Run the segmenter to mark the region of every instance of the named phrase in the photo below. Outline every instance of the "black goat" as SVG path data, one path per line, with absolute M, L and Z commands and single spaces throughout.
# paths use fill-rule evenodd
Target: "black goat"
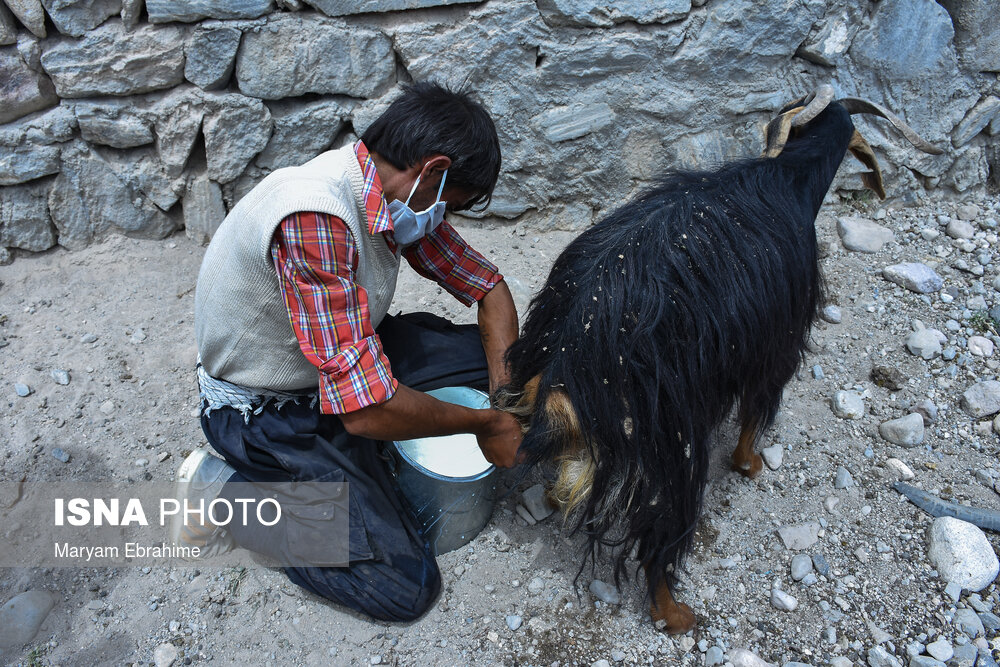
M 588 555 L 595 558 L 603 545 L 616 548 L 616 582 L 625 571 L 627 558 L 634 557 L 645 570 L 653 620 L 671 632 L 686 632 L 696 623 L 690 608 L 673 600 L 669 588 L 692 542 L 707 479 L 710 436 L 737 403 L 741 433 L 733 457 L 734 467 L 752 478 L 762 467 L 753 445 L 774 420 L 784 388 L 803 358 L 808 332 L 823 299 L 814 223 L 825 195 L 849 148 L 874 170 L 864 180 L 881 194 L 881 183 L 871 150 L 855 131 L 848 109 L 872 112 L 899 121 L 879 107 L 856 100 L 831 103 L 832 89 L 824 86 L 809 105 L 794 103 L 768 126 L 766 156 L 728 164 L 714 171 L 672 173 L 639 199 L 620 208 L 574 240 L 556 260 L 545 286 L 532 301 L 520 339 L 507 352 L 512 381 L 495 396 L 498 406 L 518 416 L 526 430 L 521 448 L 530 463 L 560 461 L 560 473 L 549 495 L 589 538 Z M 903 125 L 904 134 L 924 150 L 935 151 Z

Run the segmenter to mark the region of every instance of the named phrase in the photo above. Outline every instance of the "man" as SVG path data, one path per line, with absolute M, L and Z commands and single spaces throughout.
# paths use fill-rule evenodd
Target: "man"
M 268 176 L 233 208 L 208 247 L 198 278 L 195 305 L 203 427 L 209 442 L 226 462 L 196 450 L 182 465 L 178 479 L 201 498 L 228 497 L 237 482 L 348 481 L 350 500 L 350 563 L 348 567 L 287 567 L 285 572 L 299 586 L 381 620 L 413 620 L 426 610 L 440 591 L 440 578 L 435 561 L 378 455 L 379 442 L 472 432 L 489 462 L 505 467 L 513 466 L 522 433 L 513 417 L 496 410 L 475 410 L 439 401 L 420 391 L 456 384 L 494 389 L 507 381 L 503 352 L 517 338 L 517 317 L 511 295 L 496 267 L 474 250 L 443 219 L 444 212 L 488 205 L 500 168 L 499 142 L 490 115 L 468 96 L 428 83 L 413 84 L 353 145 L 325 153 L 299 167 L 281 169 Z M 478 324 L 461 327 L 427 314 L 387 317 L 401 257 L 467 305 L 478 302 Z M 238 545 L 264 552 L 271 538 L 234 524 L 227 530 L 211 525 L 175 525 L 175 540 L 213 553 Z

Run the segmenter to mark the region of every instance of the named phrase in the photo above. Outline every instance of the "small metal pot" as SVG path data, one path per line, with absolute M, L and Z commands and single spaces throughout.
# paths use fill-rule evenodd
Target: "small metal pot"
M 497 470 L 483 456 L 473 434 L 458 435 L 393 442 L 390 449 L 395 465 L 394 472 L 403 495 L 416 515 L 424 535 L 437 555 L 457 549 L 471 541 L 485 526 L 491 517 L 495 502 Z M 464 387 L 447 387 L 426 392 L 443 401 L 478 409 L 489 408 L 489 397 L 480 391 Z

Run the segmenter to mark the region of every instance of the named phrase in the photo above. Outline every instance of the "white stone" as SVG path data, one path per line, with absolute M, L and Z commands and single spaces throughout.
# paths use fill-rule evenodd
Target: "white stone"
M 902 461 L 897 458 L 890 458 L 885 461 L 885 467 L 893 473 L 897 479 L 904 481 L 912 480 L 915 476 L 911 468 Z
M 837 221 L 837 228 L 843 244 L 848 250 L 869 253 L 878 252 L 885 244 L 894 240 L 894 235 L 891 230 L 864 219 L 855 217 L 840 217 Z
M 155 667 L 170 667 L 174 664 L 178 657 L 178 652 L 177 647 L 170 643 L 162 643 L 155 649 L 153 658 Z
M 761 450 L 761 455 L 764 462 L 770 470 L 776 470 L 781 466 L 783 459 L 783 453 L 784 449 L 780 444 L 776 444 Z
M 926 652 L 931 656 L 938 660 L 943 662 L 951 659 L 954 654 L 953 646 L 950 642 L 943 638 L 926 645 Z
M 727 655 L 728 660 L 732 663 L 734 667 L 775 667 L 773 664 L 766 661 L 747 649 L 738 648 L 730 650 Z
M 941 354 L 942 348 L 940 340 L 941 336 L 939 331 L 932 329 L 922 329 L 911 333 L 906 339 L 905 344 L 909 352 L 926 360 L 933 359 Z
M 902 663 L 895 657 L 890 654 L 881 646 L 877 646 L 868 650 L 867 655 L 867 660 L 869 667 L 902 667 Z
M 973 226 L 967 222 L 960 220 L 952 220 L 946 228 L 947 235 L 955 239 L 972 239 L 975 233 L 975 230 Z
M 619 592 L 612 586 L 600 580 L 594 580 L 590 581 L 589 590 L 593 595 L 606 604 L 617 605 L 621 603 L 621 598 Z
M 5 603 L 0 609 L 0 647 L 9 647 L 16 648 L 28 643 L 33 639 L 55 603 L 51 595 L 43 591 L 32 590 L 19 594 Z
M 988 540 L 982 530 L 970 523 L 949 517 L 941 517 L 934 520 L 930 532 L 929 539 L 928 558 L 937 569 L 943 581 L 958 583 L 964 589 L 976 592 L 980 591 L 993 582 L 1000 570 L 1000 563 Z
M 982 336 L 971 336 L 968 340 L 967 346 L 969 351 L 972 355 L 983 357 L 991 357 L 994 352 L 994 345 L 993 341 Z
M 930 293 L 939 291 L 943 286 L 943 281 L 934 270 L 922 263 L 904 263 L 885 267 L 882 275 L 888 280 L 916 293 Z
M 969 388 L 962 394 L 961 405 L 964 411 L 974 418 L 978 419 L 992 415 L 1000 410 L 1000 381 L 992 380 L 987 380 L 978 383 Z
M 894 444 L 906 447 L 912 447 L 922 443 L 924 438 L 924 430 L 923 417 L 917 413 L 912 413 L 903 417 L 882 423 L 879 428 L 880 435 L 886 440 Z
M 832 410 L 836 416 L 846 419 L 859 419 L 864 415 L 865 409 L 864 402 L 861 396 L 854 392 L 850 391 L 839 391 L 834 394 L 831 404 Z
M 818 522 L 808 522 L 804 523 L 779 527 L 778 531 L 779 535 L 786 548 L 793 550 L 803 550 L 809 548 L 817 542 L 820 525 Z
M 771 590 L 770 601 L 771 605 L 778 610 L 787 611 L 794 611 L 798 606 L 798 600 L 794 597 L 776 588 Z
M 794 581 L 800 581 L 813 570 L 813 564 L 810 556 L 803 554 L 797 554 L 792 559 L 790 566 L 790 572 L 791 576 Z

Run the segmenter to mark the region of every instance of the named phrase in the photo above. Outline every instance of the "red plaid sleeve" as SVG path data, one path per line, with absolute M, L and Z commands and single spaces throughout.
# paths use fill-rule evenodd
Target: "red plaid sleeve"
M 341 414 L 386 401 L 394 394 L 398 386 L 370 321 L 366 291 L 353 281 L 358 261 L 357 246 L 345 223 L 336 217 L 320 213 L 304 212 L 293 214 L 282 221 L 272 241 L 271 251 L 290 321 L 303 353 L 319 369 L 320 411 L 326 414 Z
M 448 222 L 442 222 L 434 231 L 406 250 L 403 255 L 414 270 L 421 275 L 436 282 L 466 306 L 470 306 L 488 293 L 503 277 L 496 266 L 469 245 Z

